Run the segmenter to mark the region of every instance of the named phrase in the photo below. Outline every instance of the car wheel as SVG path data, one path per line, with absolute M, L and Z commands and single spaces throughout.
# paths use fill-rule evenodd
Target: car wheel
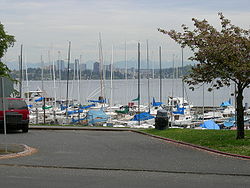
M 23 125 L 22 130 L 24 133 L 27 133 L 29 128 L 28 129 L 28 124 L 24 124 L 26 125 Z

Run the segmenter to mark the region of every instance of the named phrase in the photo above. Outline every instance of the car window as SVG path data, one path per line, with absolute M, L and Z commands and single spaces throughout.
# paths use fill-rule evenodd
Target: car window
M 28 109 L 26 102 L 22 100 L 17 100 L 9 99 L 5 101 L 5 110 L 18 109 L 16 110 Z M 0 100 L 0 109 L 2 112 L 3 108 L 3 102 L 4 101 Z
M 24 109 L 28 109 L 27 104 L 22 100 L 8 100 L 8 108 L 9 110 L 13 109 L 17 109 L 21 110 Z

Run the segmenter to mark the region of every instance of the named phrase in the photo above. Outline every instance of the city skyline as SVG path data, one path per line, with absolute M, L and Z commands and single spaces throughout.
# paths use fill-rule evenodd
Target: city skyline
M 137 43 L 141 42 L 141 57 L 142 61 L 146 59 L 146 40 L 149 40 L 150 57 L 151 61 L 157 62 L 158 58 L 158 47 L 162 45 L 162 61 L 167 62 L 171 62 L 173 58 L 180 59 L 181 48 L 168 37 L 163 35 L 157 31 L 157 28 L 181 30 L 182 23 L 192 28 L 192 18 L 205 19 L 219 29 L 219 19 L 217 13 L 221 12 L 236 25 L 246 29 L 249 29 L 250 3 L 246 0 L 225 0 L 217 1 L 191 0 L 187 1 L 183 0 L 172 1 L 168 0 L 158 0 L 154 1 L 144 0 L 133 1 L 109 0 L 56 0 L 52 1 L 44 0 L 0 0 L 0 21 L 4 26 L 8 34 L 14 35 L 17 40 L 13 48 L 9 49 L 3 60 L 9 67 L 11 63 L 17 63 L 21 44 L 24 46 L 24 60 L 28 63 L 40 63 L 41 55 L 46 63 L 58 60 L 60 51 L 60 58 L 65 60 L 67 58 L 68 42 L 72 41 L 71 58 L 71 63 L 82 55 L 82 63 L 99 61 L 98 52 L 99 33 L 101 33 L 104 61 L 108 65 L 111 59 L 111 48 L 114 44 L 114 62 L 125 61 L 125 41 L 126 43 L 127 61 L 136 61 L 137 57 Z M 191 55 L 189 50 L 185 49 L 185 59 Z

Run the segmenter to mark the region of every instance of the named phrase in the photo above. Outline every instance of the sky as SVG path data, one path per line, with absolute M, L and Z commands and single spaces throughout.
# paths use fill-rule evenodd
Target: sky
M 141 56 L 142 62 L 146 57 L 146 42 L 148 39 L 149 47 L 149 55 L 150 61 L 158 62 L 158 48 L 162 45 L 162 61 L 166 63 L 162 67 L 171 66 L 171 62 L 180 62 L 181 53 L 180 46 L 167 36 L 157 31 L 158 28 L 181 31 L 182 24 L 192 27 L 192 18 L 205 19 L 211 24 L 219 28 L 218 12 L 222 12 L 226 18 L 230 19 L 232 23 L 245 29 L 249 29 L 250 9 L 250 0 L 0 0 L 0 21 L 4 26 L 8 34 L 15 36 L 16 42 L 14 47 L 10 48 L 2 60 L 8 65 L 17 64 L 20 53 L 20 47 L 23 43 L 24 59 L 29 68 L 29 63 L 35 63 L 40 64 L 42 55 L 44 62 L 50 62 L 60 59 L 67 59 L 69 40 L 71 43 L 71 62 L 81 57 L 81 63 L 98 61 L 99 57 L 99 50 L 98 46 L 99 38 L 99 33 L 101 34 L 102 46 L 105 64 L 109 64 L 111 59 L 111 50 L 113 45 L 114 51 L 114 62 L 125 61 L 125 42 L 126 44 L 127 60 L 137 60 L 137 43 L 141 42 Z M 191 52 L 185 48 L 184 53 L 185 59 L 191 56 Z

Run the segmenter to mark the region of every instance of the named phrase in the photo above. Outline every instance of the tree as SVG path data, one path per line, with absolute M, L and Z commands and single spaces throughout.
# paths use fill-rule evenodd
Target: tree
M 15 41 L 14 36 L 10 35 L 9 35 L 4 31 L 4 27 L 1 23 L 0 21 L 0 76 L 3 77 L 9 77 L 10 79 L 10 74 L 9 76 L 10 71 L 7 66 L 7 65 L 4 64 L 1 60 L 1 59 L 7 51 L 8 48 L 13 46 Z
M 218 13 L 221 25 L 220 31 L 209 24 L 205 19 L 201 21 L 194 18 L 192 20 L 194 23 L 194 29 L 190 30 L 186 25 L 182 25 L 183 33 L 172 30 L 168 31 L 161 29 L 157 29 L 161 32 L 168 35 L 183 47 L 188 46 L 193 52 L 193 56 L 188 58 L 199 63 L 193 67 L 190 74 L 184 78 L 185 82 L 190 85 L 194 85 L 208 83 L 212 83 L 212 87 L 218 89 L 224 86 L 228 86 L 234 82 L 236 86 L 236 92 L 237 134 L 237 139 L 244 139 L 244 119 L 243 96 L 243 92 L 245 88 L 249 87 L 250 83 L 250 30 L 246 30 L 232 24 L 231 21 L 225 18 L 222 13 Z

